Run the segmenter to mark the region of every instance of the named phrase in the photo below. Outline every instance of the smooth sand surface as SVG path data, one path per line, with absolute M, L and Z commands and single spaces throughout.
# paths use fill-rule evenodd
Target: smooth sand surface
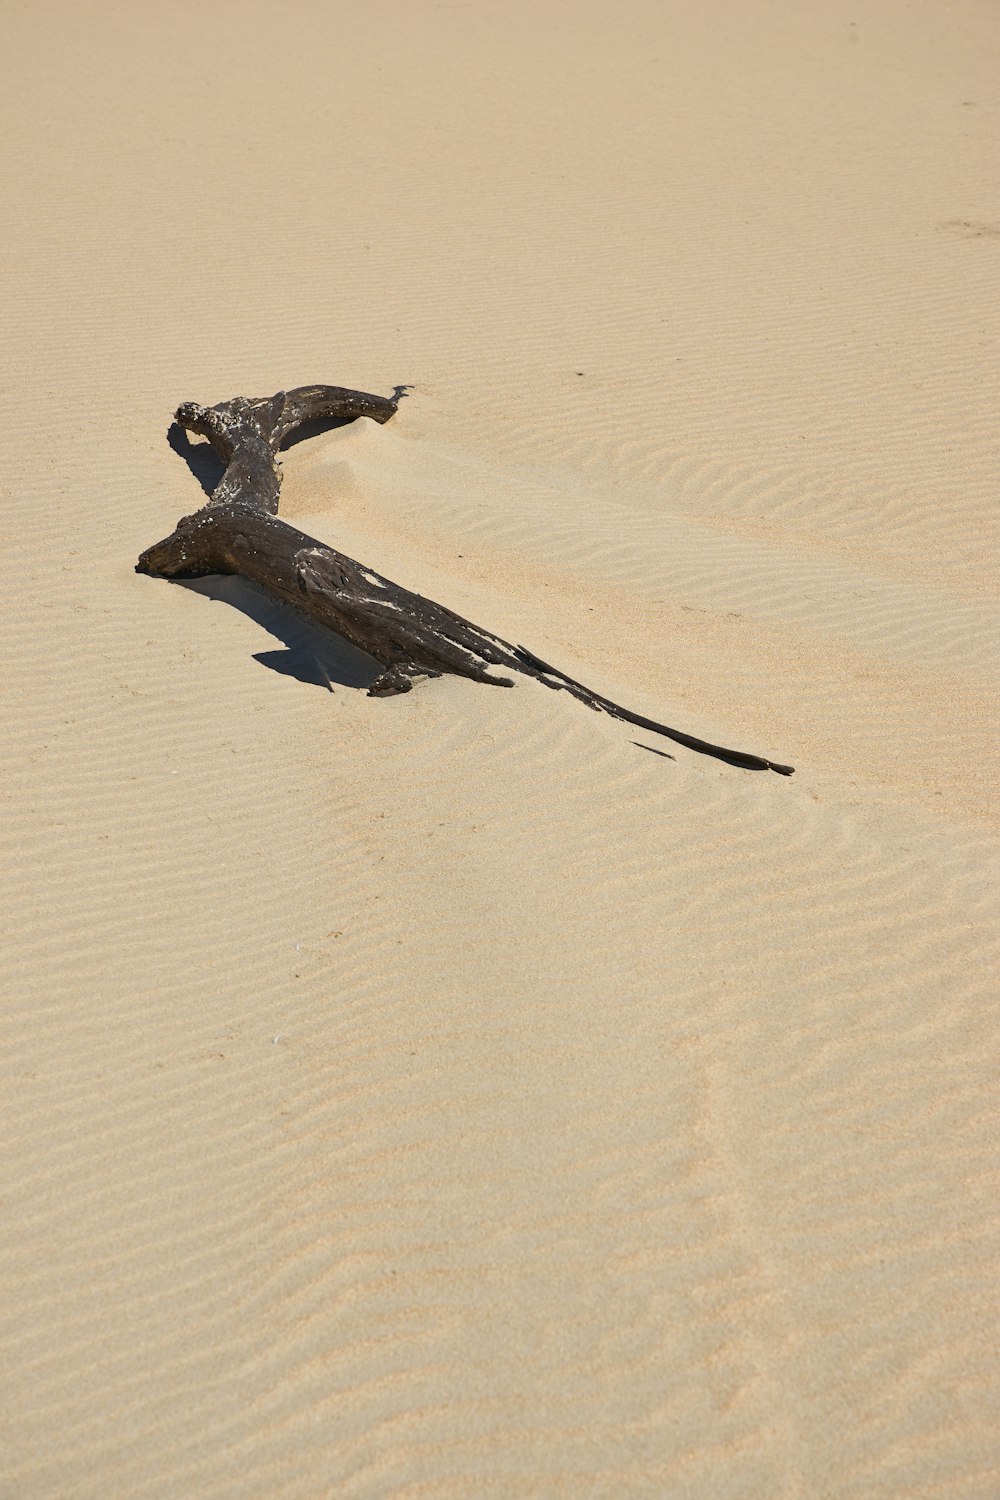
M 5 603 L 0 1484 L 1 1496 L 211 1500 L 284 1497 L 995 1498 L 1000 1492 L 997 927 L 997 308 L 1000 303 L 1000 10 L 993 4 L 539 0 L 489 3 L 54 3 L 4 8 L 1 455 Z M 173 407 L 314 381 L 412 393 L 388 428 L 362 421 L 288 449 L 282 513 L 300 527 L 535 651 L 602 692 L 689 732 L 797 765 L 794 779 L 742 772 L 629 729 L 527 681 L 507 693 L 451 678 L 385 702 L 364 696 L 358 663 L 231 579 L 181 587 L 133 575 L 134 558 L 203 500 L 197 479 L 165 437 Z

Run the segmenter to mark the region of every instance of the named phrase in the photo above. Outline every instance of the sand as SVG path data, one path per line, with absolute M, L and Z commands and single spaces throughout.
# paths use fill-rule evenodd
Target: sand
M 985 1 L 688 3 L 170 3 L 6 6 L 0 302 L 5 650 L 0 1492 L 5 1497 L 406 1497 L 986 1498 L 999 1495 L 996 611 L 999 10 Z M 412 392 L 388 428 L 361 421 L 288 450 L 282 513 L 299 527 L 534 650 L 602 692 L 683 730 L 796 765 L 794 779 L 738 771 L 615 723 L 527 681 L 509 693 L 450 678 L 383 702 L 357 691 L 357 662 L 227 580 L 180 587 L 134 575 L 134 557 L 203 500 L 197 480 L 165 438 L 173 407 L 313 381 Z

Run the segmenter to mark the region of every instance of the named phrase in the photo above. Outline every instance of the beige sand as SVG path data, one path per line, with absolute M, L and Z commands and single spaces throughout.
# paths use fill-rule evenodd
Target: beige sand
M 57 3 L 5 7 L 2 464 L 6 637 L 0 1493 L 5 1497 L 761 1497 L 994 1497 L 1000 1493 L 996 944 L 996 311 L 1000 289 L 998 10 L 990 3 L 657 3 L 148 3 Z M 742 773 L 646 737 L 527 682 L 507 693 L 449 679 L 389 702 L 307 683 L 308 647 L 229 604 L 231 587 L 178 588 L 132 575 L 134 556 L 201 500 L 196 480 L 164 440 L 172 407 L 316 380 L 414 392 L 389 429 L 361 423 L 289 450 L 284 511 L 296 523 L 679 728 L 797 764 L 795 779 Z

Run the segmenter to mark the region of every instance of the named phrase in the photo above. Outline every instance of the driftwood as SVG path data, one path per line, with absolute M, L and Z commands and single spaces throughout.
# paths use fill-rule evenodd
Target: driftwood
M 455 674 L 493 685 L 512 687 L 511 677 L 490 675 L 490 668 L 501 668 L 567 692 L 591 708 L 741 768 L 791 774 L 793 769 L 751 754 L 715 746 L 625 709 L 547 664 L 523 646 L 512 645 L 436 603 L 403 588 L 364 565 L 302 533 L 277 518 L 281 473 L 278 448 L 295 429 L 321 418 L 349 420 L 364 416 L 383 424 L 395 414 L 404 386 L 389 399 L 332 386 L 307 386 L 266 398 L 236 398 L 209 408 L 187 402 L 175 412 L 179 425 L 208 439 L 227 467 L 205 507 L 179 521 L 173 534 L 141 553 L 135 571 L 165 578 L 191 578 L 213 574 L 236 574 L 257 583 L 316 623 L 329 628 L 369 654 L 386 668 L 368 689 L 373 696 L 409 692 L 415 678 Z

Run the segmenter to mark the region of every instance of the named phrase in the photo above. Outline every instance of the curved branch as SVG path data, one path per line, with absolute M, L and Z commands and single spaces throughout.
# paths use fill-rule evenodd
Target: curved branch
M 297 427 L 319 418 L 337 418 L 348 422 L 364 416 L 383 425 L 397 412 L 399 399 L 408 387 L 398 387 L 394 397 L 387 398 L 333 386 L 311 385 L 296 388 L 284 394 L 284 406 L 271 438 L 276 447 Z

